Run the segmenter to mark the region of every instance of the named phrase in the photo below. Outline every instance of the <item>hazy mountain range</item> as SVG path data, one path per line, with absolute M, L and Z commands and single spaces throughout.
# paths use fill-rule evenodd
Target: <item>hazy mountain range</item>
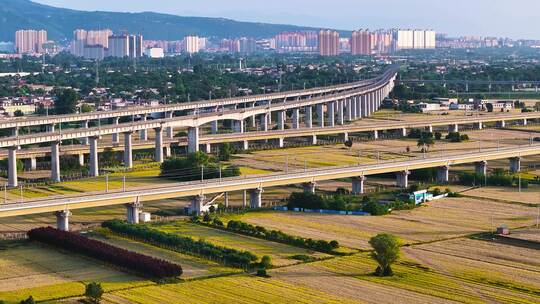
M 71 39 L 73 31 L 78 28 L 90 29 L 109 28 L 116 32 L 126 30 L 131 33 L 138 33 L 143 35 L 145 39 L 160 40 L 179 40 L 188 35 L 196 35 L 221 38 L 228 38 L 245 36 L 259 38 L 272 36 L 283 31 L 306 30 L 317 30 L 313 28 L 290 25 L 244 22 L 221 18 L 187 17 L 150 12 L 134 13 L 105 12 L 101 11 L 81 11 L 54 7 L 40 4 L 27 0 L 0 0 L 0 41 L 13 41 L 15 31 L 19 29 L 46 29 L 50 39 L 58 41 L 65 39 Z

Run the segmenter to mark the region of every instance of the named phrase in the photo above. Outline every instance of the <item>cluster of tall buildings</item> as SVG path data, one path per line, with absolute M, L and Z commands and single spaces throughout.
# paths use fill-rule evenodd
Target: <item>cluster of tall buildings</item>
M 92 59 L 102 59 L 106 57 L 121 57 L 137 58 L 143 56 L 143 37 L 140 35 L 127 35 L 129 34 L 114 35 L 111 29 L 95 30 L 90 30 L 76 29 L 73 34 L 73 40 L 70 49 L 71 53 L 76 56 Z
M 272 39 L 271 43 L 271 47 L 279 52 L 312 52 L 317 50 L 318 46 L 318 33 L 314 31 L 307 31 L 303 32 L 284 32 L 277 35 Z
M 395 43 L 395 50 L 416 49 L 434 49 L 436 46 L 436 35 L 435 31 L 431 30 L 420 30 L 402 29 L 398 29 L 393 31 L 393 39 Z
M 47 31 L 43 30 L 18 30 L 15 34 L 15 49 L 17 53 L 22 54 L 40 54 L 44 53 L 44 47 L 48 42 L 47 35 Z
M 220 50 L 225 51 L 230 53 L 234 53 L 247 54 L 255 52 L 257 49 L 257 41 L 252 38 L 243 37 L 236 39 L 225 39 L 221 40 L 220 45 Z

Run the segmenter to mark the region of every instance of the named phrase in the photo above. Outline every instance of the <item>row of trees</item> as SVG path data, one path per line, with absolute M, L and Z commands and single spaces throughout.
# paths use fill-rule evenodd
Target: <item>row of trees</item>
M 102 227 L 107 228 L 114 232 L 127 237 L 147 242 L 154 245 L 183 253 L 191 254 L 214 260 L 233 267 L 248 269 L 252 268 L 257 260 L 256 256 L 250 252 L 237 250 L 214 245 L 203 240 L 195 240 L 190 237 L 181 236 L 156 230 L 143 225 L 138 225 L 130 224 L 117 220 L 107 221 L 102 223 Z
M 331 253 L 340 246 L 337 241 L 333 240 L 329 242 L 324 240 L 315 240 L 308 238 L 308 239 L 287 234 L 278 230 L 269 230 L 261 226 L 256 226 L 240 221 L 232 220 L 228 222 L 226 228 L 221 221 L 214 220 L 212 226 L 234 232 L 267 240 L 291 245 L 314 250 L 322 252 Z
M 160 176 L 181 181 L 189 181 L 205 179 L 210 179 L 222 177 L 231 177 L 240 175 L 240 169 L 236 166 L 230 166 L 222 168 L 217 158 L 208 155 L 200 151 L 199 152 L 191 153 L 186 157 L 181 157 L 169 158 L 162 163 L 161 168 Z
M 120 248 L 70 232 L 63 231 L 50 227 L 31 229 L 28 233 L 28 237 L 33 240 L 49 244 L 113 264 L 147 277 L 157 278 L 179 277 L 182 273 L 182 269 L 180 265 L 175 264 L 148 256 L 133 252 Z
M 290 209 L 294 208 L 315 209 L 335 210 L 340 211 L 352 211 L 355 204 L 359 204 L 359 199 L 353 196 L 339 193 L 333 195 L 325 196 L 321 196 L 316 194 L 303 192 L 294 192 L 289 196 L 287 207 Z
M 501 169 L 495 169 L 491 174 L 486 176 L 482 174 L 471 173 L 467 172 L 463 172 L 458 175 L 460 185 L 461 184 L 467 185 L 480 184 L 484 184 L 492 186 L 507 187 L 518 186 L 519 182 L 522 188 L 528 188 L 530 182 L 526 179 L 522 179 L 520 183 L 519 178 L 505 172 Z

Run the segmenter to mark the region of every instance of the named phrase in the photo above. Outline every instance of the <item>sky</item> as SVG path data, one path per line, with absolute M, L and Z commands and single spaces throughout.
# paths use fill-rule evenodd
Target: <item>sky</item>
M 131 12 L 151 11 L 186 16 L 224 17 L 244 21 L 279 23 L 348 30 L 363 28 L 416 28 L 431 29 L 454 36 L 463 35 L 489 36 L 532 39 L 540 39 L 540 0 L 359 0 L 190 0 L 50 0 L 34 0 L 35 2 L 73 9 Z

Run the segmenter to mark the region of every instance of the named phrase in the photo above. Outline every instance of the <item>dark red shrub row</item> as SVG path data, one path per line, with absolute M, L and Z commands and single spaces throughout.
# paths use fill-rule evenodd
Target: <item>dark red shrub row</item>
M 120 248 L 70 232 L 63 231 L 50 227 L 31 229 L 28 233 L 30 239 L 66 249 L 75 252 L 110 263 L 137 273 L 146 277 L 157 278 L 176 277 L 182 275 L 182 269 L 180 265 L 175 264 L 148 256 L 133 252 Z

